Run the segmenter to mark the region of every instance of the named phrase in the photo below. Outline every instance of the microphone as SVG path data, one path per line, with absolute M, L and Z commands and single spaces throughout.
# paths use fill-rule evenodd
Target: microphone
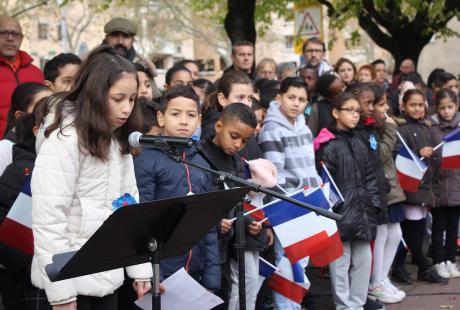
M 130 134 L 128 139 L 129 145 L 135 148 L 139 148 L 142 145 L 152 145 L 160 147 L 180 148 L 183 147 L 187 148 L 193 146 L 196 142 L 191 138 L 176 137 L 156 135 L 145 135 L 140 132 L 135 131 Z

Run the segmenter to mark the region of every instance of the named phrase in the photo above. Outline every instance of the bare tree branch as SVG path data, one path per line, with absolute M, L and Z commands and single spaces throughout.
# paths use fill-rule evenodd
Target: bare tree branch
M 15 17 L 19 16 L 19 15 L 27 12 L 34 9 L 47 4 L 47 0 L 44 0 L 36 4 L 29 7 L 27 7 L 21 10 L 10 15 L 11 17 Z

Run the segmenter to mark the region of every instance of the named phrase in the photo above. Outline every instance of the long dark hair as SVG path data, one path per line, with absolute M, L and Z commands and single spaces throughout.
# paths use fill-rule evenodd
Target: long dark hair
M 217 84 L 217 91 L 209 95 L 205 100 L 202 113 L 205 114 L 211 111 L 217 111 L 222 112 L 223 108 L 219 103 L 217 97 L 218 93 L 222 93 L 227 99 L 232 90 L 233 84 L 243 84 L 252 85 L 252 81 L 246 73 L 239 71 L 234 70 L 228 72 L 224 74 Z
M 65 128 L 71 125 L 75 127 L 78 135 L 80 149 L 104 161 L 108 159 L 109 150 L 112 139 L 118 140 L 120 146 L 120 153 L 129 154 L 128 136 L 133 131 L 142 130 L 142 116 L 136 104 L 134 107 L 126 123 L 122 126 L 113 131 L 107 120 L 107 99 L 110 88 L 119 80 L 123 73 L 132 73 L 137 82 L 136 68 L 127 60 L 115 53 L 114 49 L 107 45 L 103 45 L 93 50 L 77 74 L 75 87 L 70 92 L 52 97 L 47 103 L 55 106 L 55 118 L 53 122 L 44 132 L 46 138 L 55 130 L 59 128 L 59 134 L 63 134 Z M 72 116 L 73 121 L 69 124 L 63 122 L 68 116 Z M 45 115 L 38 122 L 43 124 Z
M 18 85 L 13 92 L 11 99 L 11 105 L 7 115 L 7 124 L 5 132 L 5 136 L 15 125 L 16 120 L 15 113 L 18 111 L 26 112 L 33 102 L 36 95 L 43 91 L 47 91 L 48 89 L 45 85 L 31 82 Z

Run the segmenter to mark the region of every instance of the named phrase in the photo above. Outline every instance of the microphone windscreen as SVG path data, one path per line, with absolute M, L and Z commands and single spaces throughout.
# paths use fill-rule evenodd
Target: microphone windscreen
M 135 131 L 130 134 L 128 138 L 128 142 L 131 147 L 138 148 L 141 146 L 140 141 L 141 136 L 142 138 L 142 133 L 137 131 Z

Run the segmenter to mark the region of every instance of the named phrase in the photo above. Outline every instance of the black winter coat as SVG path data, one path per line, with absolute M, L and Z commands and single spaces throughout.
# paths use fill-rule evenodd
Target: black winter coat
M 406 123 L 398 127 L 398 131 L 405 141 L 410 149 L 418 155 L 420 150 L 424 147 L 432 147 L 434 146 L 430 130 L 431 124 L 428 120 L 414 120 L 406 116 L 405 119 Z M 434 163 L 432 159 L 425 159 L 424 162 L 428 165 L 428 169 L 423 177 L 416 193 L 405 191 L 406 201 L 407 204 L 416 206 L 433 207 L 437 205 L 437 203 L 433 188 L 437 186 L 434 179 L 433 170 Z M 394 152 L 395 152 L 395 157 L 399 152 L 399 150 L 402 145 L 401 141 L 398 139 Z
M 335 138 L 321 145 L 317 155 L 318 167 L 318 171 L 322 170 L 321 166 L 318 162 L 323 161 L 326 165 L 335 181 L 345 200 L 343 204 L 337 207 L 334 211 L 344 216 L 338 223 L 338 228 L 342 241 L 348 241 L 360 240 L 363 241 L 370 241 L 374 239 L 376 234 L 377 218 L 377 214 L 382 211 L 384 207 L 380 198 L 377 179 L 374 169 L 369 157 L 369 153 L 367 148 L 353 131 L 348 132 L 340 131 L 330 126 L 328 130 L 335 135 Z
M 210 140 L 202 141 L 198 147 L 204 157 L 208 162 L 212 169 L 228 172 L 243 179 L 247 179 L 250 177 L 246 174 L 246 170 L 243 161 L 239 155 L 230 156 L 225 154 L 223 151 Z M 248 229 L 253 220 L 250 216 L 245 216 L 245 225 L 247 229 L 245 244 L 245 249 L 250 250 L 261 251 L 265 250 L 266 244 L 266 234 L 263 230 L 259 235 L 255 236 L 249 234 Z M 232 248 L 228 248 L 233 244 L 234 238 L 233 230 L 232 230 L 223 236 L 221 234 L 221 253 L 224 262 L 229 251 L 232 252 Z M 222 190 L 224 189 L 223 183 L 216 179 L 215 182 L 216 187 Z M 229 187 L 238 187 L 242 185 L 225 181 Z M 232 210 L 229 215 L 229 219 L 235 217 L 235 210 Z
M 0 178 L 0 222 L 1 224 L 12 206 L 20 192 L 27 178 L 26 171 L 27 170 L 32 173 L 36 156 L 35 149 L 33 143 L 25 143 L 21 144 L 17 144 L 13 146 L 13 161 L 5 170 Z M 9 271 L 24 276 L 28 274 L 30 278 L 30 265 L 33 257 L 17 249 L 0 242 L 0 264 L 6 267 Z
M 369 153 L 370 158 L 370 162 L 374 169 L 376 175 L 381 202 L 385 207 L 388 205 L 387 200 L 387 196 L 391 189 L 390 185 L 385 175 L 385 172 L 383 168 L 383 164 L 380 158 L 378 149 L 379 147 L 378 139 L 378 135 L 373 125 L 365 125 L 361 123 L 356 127 L 355 132 L 356 136 L 367 146 Z M 378 221 L 379 225 L 389 223 L 388 212 L 386 211 L 379 214 Z

